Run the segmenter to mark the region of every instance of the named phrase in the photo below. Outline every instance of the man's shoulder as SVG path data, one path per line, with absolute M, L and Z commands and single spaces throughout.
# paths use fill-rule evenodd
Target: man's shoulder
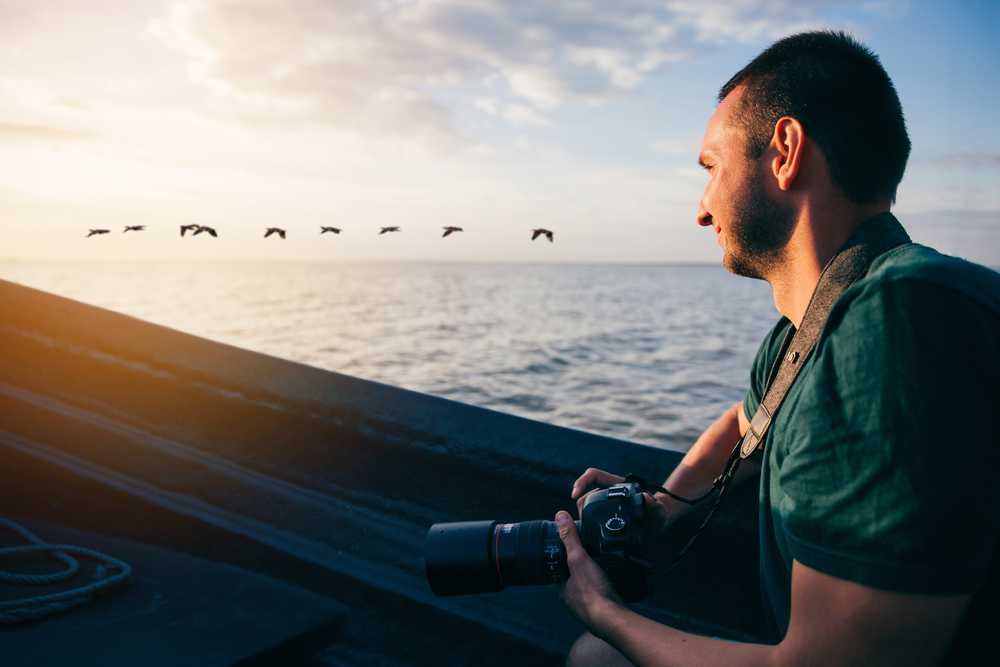
M 954 294 L 957 298 L 965 297 L 977 302 L 982 306 L 1000 313 L 1000 272 L 956 257 L 945 255 L 931 248 L 919 244 L 909 243 L 885 253 L 873 263 L 867 276 L 857 285 L 859 294 L 888 291 L 918 299 L 925 293 L 944 290 Z
M 916 406 L 932 395 L 935 387 L 961 385 L 963 392 L 967 389 L 996 396 L 1000 374 L 1000 275 L 995 271 L 912 243 L 887 252 L 874 263 L 868 275 L 844 294 L 831 311 L 815 349 L 813 363 L 824 371 L 812 373 L 806 384 L 821 394 L 832 389 L 877 404 L 873 397 L 911 393 Z

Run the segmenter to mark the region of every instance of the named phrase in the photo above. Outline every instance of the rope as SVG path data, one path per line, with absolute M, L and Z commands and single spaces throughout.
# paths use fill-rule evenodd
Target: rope
M 18 535 L 31 544 L 22 546 L 0 549 L 0 560 L 24 554 L 44 553 L 66 565 L 66 569 L 52 574 L 40 575 L 25 575 L 0 570 L 0 582 L 23 585 L 46 585 L 71 580 L 79 571 L 79 563 L 70 554 L 95 560 L 98 564 L 89 584 L 75 589 L 36 597 L 0 602 L 0 625 L 36 620 L 52 614 L 91 602 L 95 596 L 131 582 L 132 570 L 126 563 L 96 551 L 76 546 L 48 544 L 18 524 L 5 519 L 0 519 L 0 526 Z M 109 575 L 109 570 L 116 570 L 117 574 Z
M 33 584 L 41 585 L 62 582 L 70 579 L 78 573 L 79 565 L 76 560 L 61 552 L 49 552 L 50 556 L 66 564 L 66 569 L 61 572 L 45 575 L 23 575 L 10 573 L 0 570 L 0 581 L 8 583 L 28 585 Z M 33 545 L 41 545 L 46 544 L 29 531 L 17 524 L 0 518 L 0 525 L 17 534 L 23 539 Z M 9 550 L 0 550 L 0 556 L 11 553 Z

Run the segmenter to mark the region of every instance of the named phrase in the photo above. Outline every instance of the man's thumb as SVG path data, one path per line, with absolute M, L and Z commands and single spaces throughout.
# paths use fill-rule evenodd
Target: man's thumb
M 567 550 L 567 556 L 582 548 L 575 524 L 568 512 L 561 511 L 556 514 L 555 520 L 559 531 L 560 538 Z

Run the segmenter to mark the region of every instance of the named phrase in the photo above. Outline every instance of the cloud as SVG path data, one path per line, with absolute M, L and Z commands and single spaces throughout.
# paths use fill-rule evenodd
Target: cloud
M 480 98 L 475 100 L 474 106 L 483 112 L 491 116 L 499 116 L 515 124 L 530 124 L 542 126 L 548 126 L 552 123 L 531 107 L 516 103 L 504 104 L 501 100 L 494 98 Z
M 866 3 L 859 3 L 855 0 L 774 0 L 761 2 L 756 0 L 669 0 L 665 6 L 673 12 L 677 26 L 695 30 L 699 41 L 714 42 L 733 40 L 748 43 L 764 38 L 773 39 L 798 31 L 820 27 L 819 18 L 828 10 L 859 6 L 866 7 Z
M 1000 154 L 996 153 L 961 153 L 945 157 L 937 161 L 937 165 L 945 167 L 966 166 L 975 167 L 991 167 L 1000 166 Z
M 547 126 L 551 124 L 550 121 L 545 118 L 532 108 L 524 105 L 515 103 L 509 105 L 503 114 L 503 117 L 512 123 L 519 124 L 527 123 L 542 126 Z
M 50 100 L 53 105 L 79 111 L 85 111 L 92 108 L 92 104 L 88 101 L 77 98 L 64 96 Z
M 400 136 L 434 141 L 449 137 L 450 108 L 440 99 L 442 88 L 475 89 L 471 97 L 504 99 L 479 108 L 515 123 L 548 123 L 537 111 L 568 105 L 598 105 L 636 92 L 649 74 L 671 62 L 682 61 L 705 47 L 703 40 L 745 40 L 778 34 L 810 21 L 829 8 L 859 1 L 835 0 L 790 1 L 675 0 L 671 2 L 648 0 L 550 0 L 534 2 L 491 0 L 184 0 L 173 3 L 167 15 L 151 23 L 151 31 L 187 56 L 193 79 L 214 89 L 215 110 L 258 124 L 285 125 L 319 124 L 366 134 Z
M 501 102 L 494 98 L 480 98 L 475 100 L 474 105 L 482 111 L 490 115 L 497 115 L 500 111 Z
M 0 121 L 0 140 L 38 139 L 52 141 L 76 140 L 92 138 L 96 134 L 86 131 L 70 130 L 45 126 L 16 124 Z

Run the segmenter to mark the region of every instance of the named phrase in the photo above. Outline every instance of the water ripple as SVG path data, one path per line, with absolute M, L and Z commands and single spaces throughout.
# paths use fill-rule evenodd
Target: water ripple
M 222 342 L 311 365 L 553 423 L 666 448 L 686 450 L 701 431 L 744 394 L 752 359 L 763 334 L 778 319 L 767 284 L 731 276 L 721 267 L 691 266 L 439 265 L 427 264 L 84 264 L 0 263 L 0 277 Z

